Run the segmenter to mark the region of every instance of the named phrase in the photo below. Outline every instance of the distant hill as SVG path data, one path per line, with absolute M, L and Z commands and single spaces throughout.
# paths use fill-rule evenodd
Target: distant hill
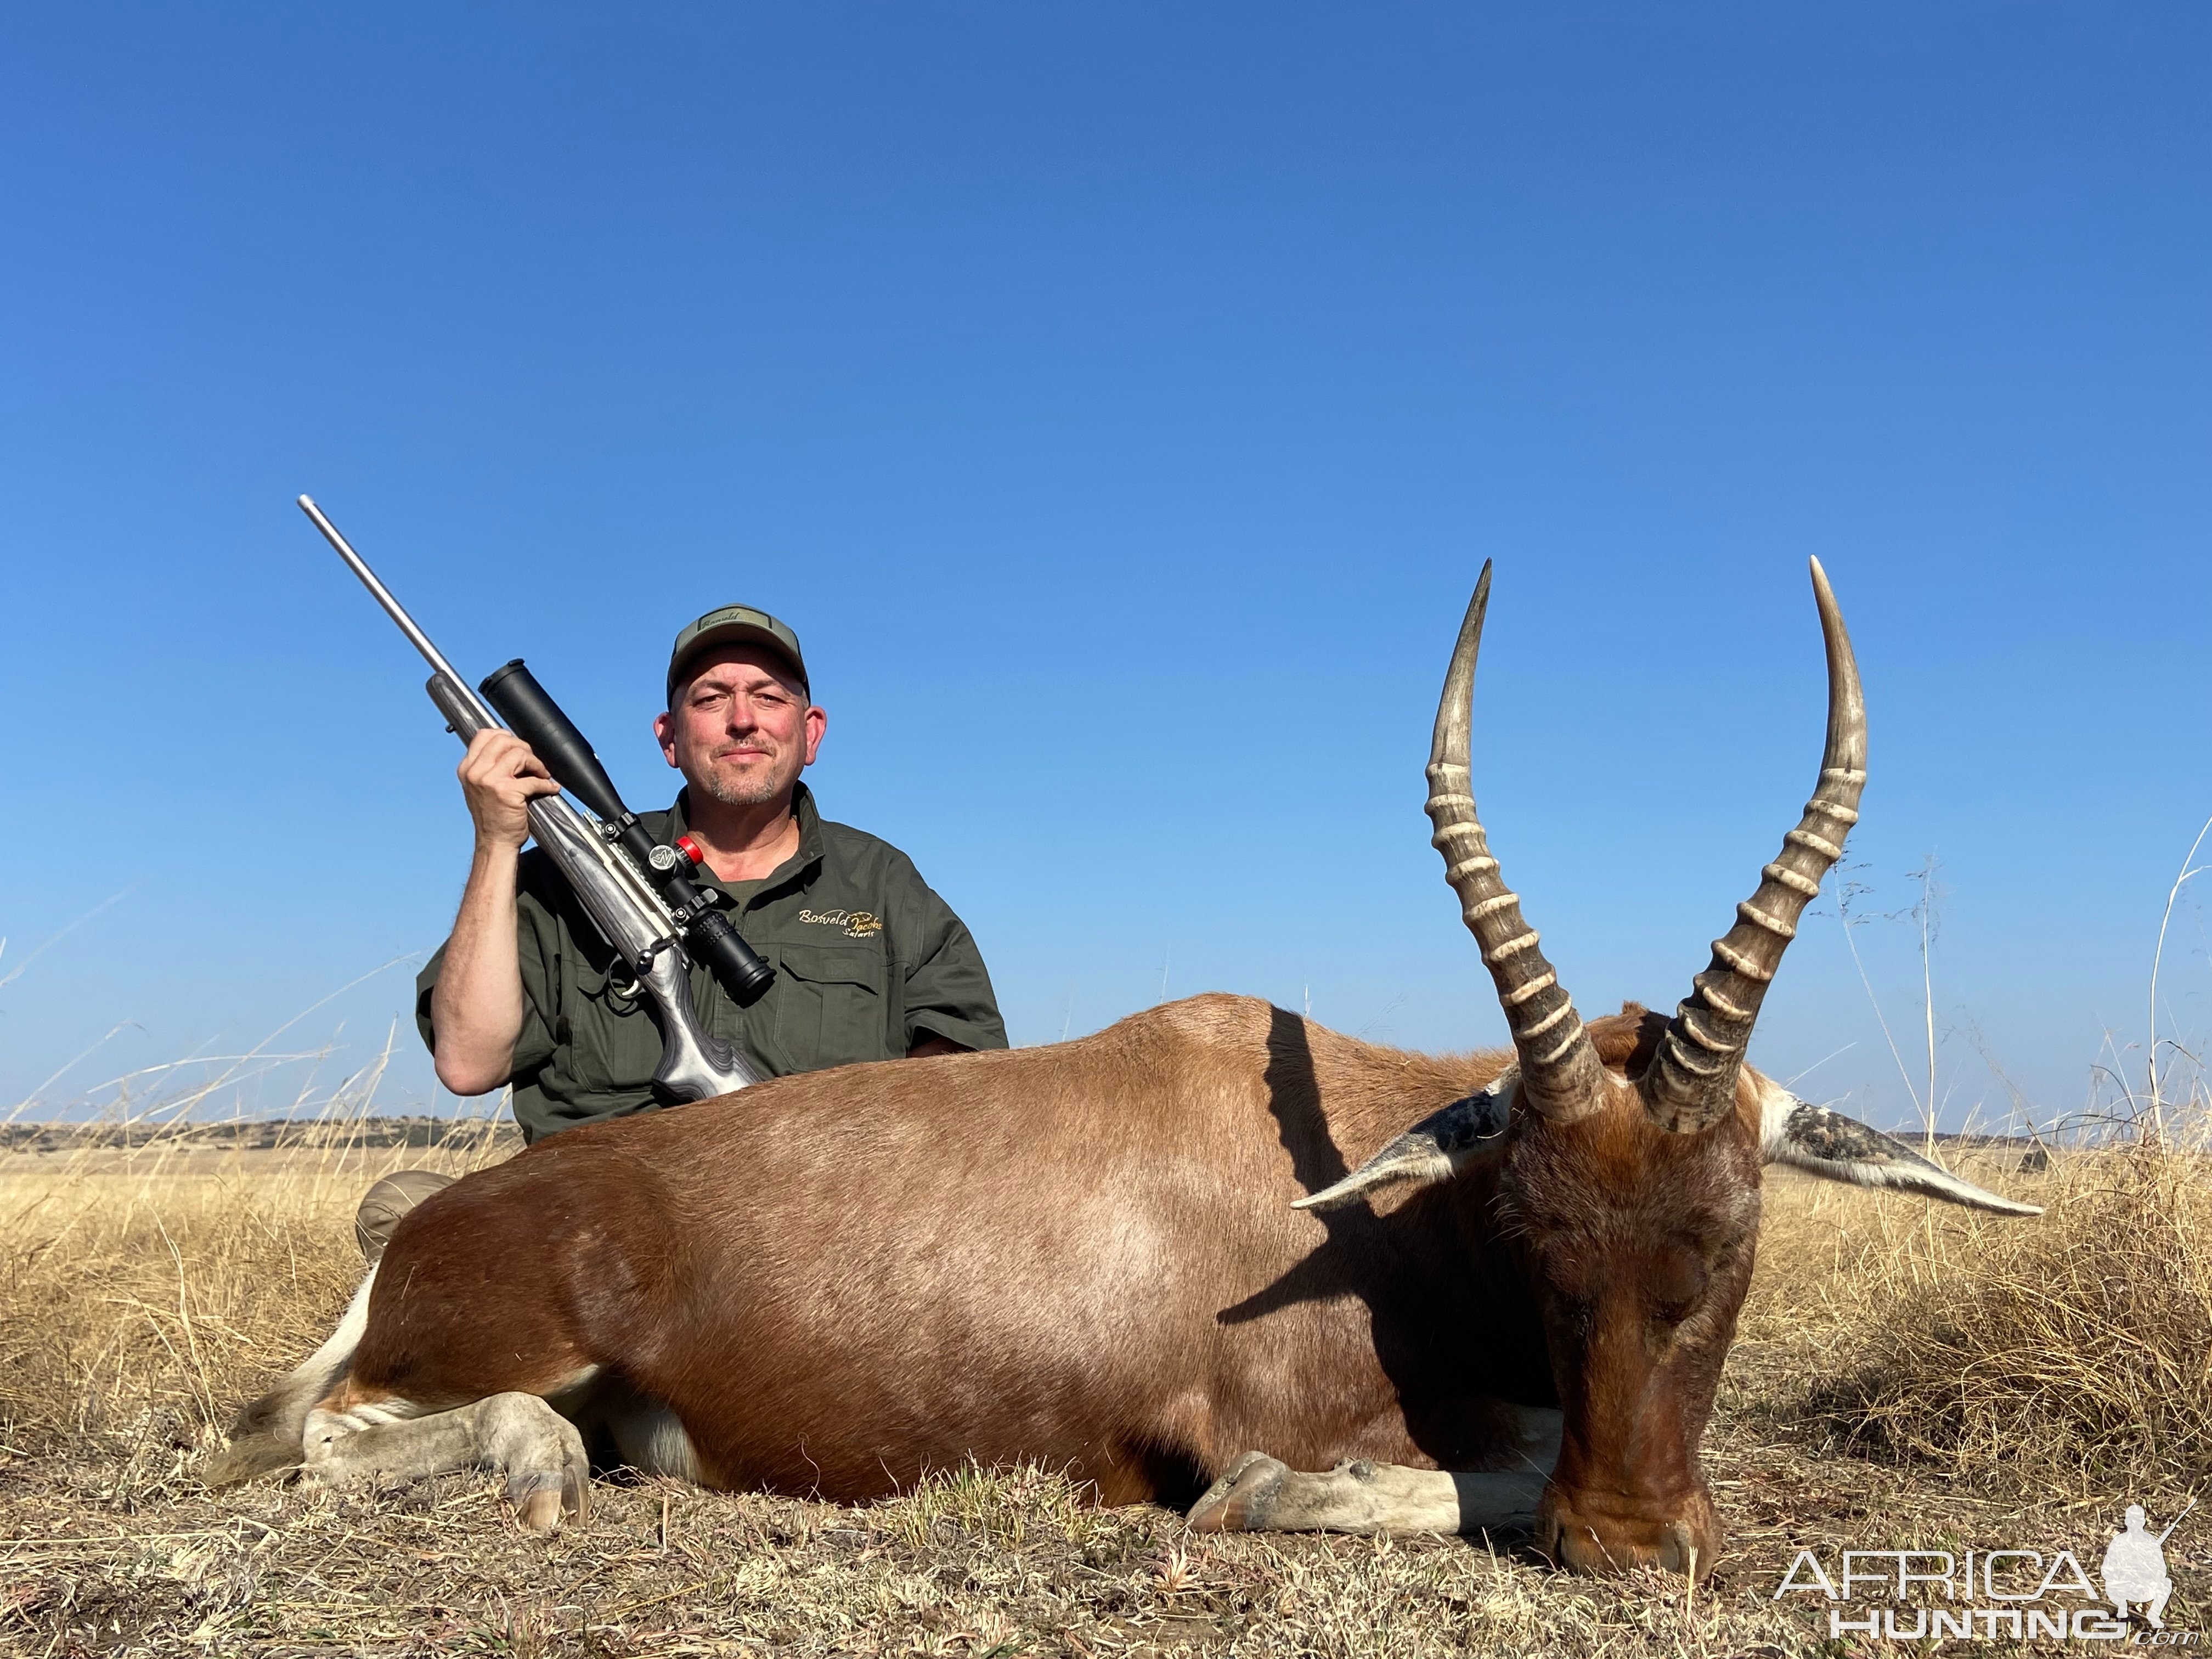
M 141 1123 L 126 1127 L 110 1122 L 20 1122 L 0 1125 L 0 1152 L 67 1152 L 87 1146 L 127 1147 L 160 1143 L 184 1147 L 257 1151 L 295 1148 L 342 1148 L 434 1147 L 457 1142 L 480 1143 L 489 1135 L 493 1145 L 520 1143 L 520 1133 L 510 1121 L 489 1128 L 483 1119 L 420 1115 L 370 1116 L 327 1120 L 303 1119 L 230 1120 L 210 1122 Z

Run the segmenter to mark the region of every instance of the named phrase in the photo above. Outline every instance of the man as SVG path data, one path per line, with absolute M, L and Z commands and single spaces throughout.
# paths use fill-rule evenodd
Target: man
M 2153 1631 L 2163 1631 L 2162 1613 L 2173 1590 L 2163 1558 L 2162 1546 L 2179 1521 L 2156 1535 L 2147 1532 L 2145 1510 L 2141 1505 L 2130 1504 L 2124 1511 L 2124 1529 L 2112 1538 L 2101 1562 L 2100 1575 L 2107 1600 L 2114 1606 L 2116 1619 L 2126 1620 L 2130 1602 L 2140 1603 Z
M 705 968 L 692 968 L 691 988 L 702 1024 L 771 1076 L 860 1061 L 1007 1046 L 987 970 L 969 930 L 895 847 L 820 816 L 799 775 L 817 756 L 828 716 L 812 700 L 799 639 L 786 624 L 763 612 L 735 605 L 708 613 L 678 633 L 668 662 L 666 708 L 653 722 L 663 756 L 686 781 L 670 812 L 640 815 L 656 841 L 687 835 L 704 856 L 696 880 L 776 974 L 758 1000 L 740 1007 Z M 558 788 L 526 743 L 508 731 L 485 730 L 471 743 L 458 772 L 476 832 L 471 866 L 452 935 L 418 978 L 417 1020 L 441 1081 L 455 1093 L 473 1096 L 513 1083 L 515 1115 L 526 1139 L 653 1107 L 661 1034 L 647 1008 L 543 851 L 524 853 L 529 800 Z M 362 1204 L 356 1234 L 373 1259 L 404 1211 L 445 1181 L 415 1170 L 380 1182 Z

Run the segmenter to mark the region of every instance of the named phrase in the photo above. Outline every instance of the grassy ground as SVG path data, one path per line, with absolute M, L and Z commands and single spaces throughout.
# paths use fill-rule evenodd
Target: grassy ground
M 705 1654 L 708 1653 L 1762 1654 L 1833 1653 L 1821 1601 L 1773 1593 L 1799 1548 L 2070 1547 L 2091 1569 L 2128 1500 L 2168 1518 L 2212 1466 L 2212 1281 L 2191 1157 L 2133 1152 L 2063 1156 L 2046 1174 L 1984 1161 L 1967 1173 L 2054 1209 L 2042 1222 L 2010 1223 L 1779 1176 L 1771 1182 L 1759 1271 L 1706 1451 L 1732 1547 L 1705 1587 L 1656 1576 L 1601 1582 L 1553 1574 L 1516 1539 L 1385 1540 L 1305 1535 L 1193 1540 L 1164 1511 L 1094 1510 L 1048 1471 L 968 1471 L 861 1510 L 650 1482 L 599 1482 L 591 1521 L 544 1540 L 517 1528 L 484 1478 L 456 1475 L 394 1492 L 311 1496 L 271 1483 L 209 1496 L 194 1473 L 238 1401 L 321 1340 L 359 1273 L 348 1220 L 361 1188 L 388 1168 L 467 1164 L 507 1149 L 480 1134 L 433 1147 L 147 1146 L 0 1152 L 0 1650 L 33 1653 Z M 2212 1556 L 2212 1516 L 2166 1547 L 2178 1590 L 2167 1624 L 2193 1626 Z

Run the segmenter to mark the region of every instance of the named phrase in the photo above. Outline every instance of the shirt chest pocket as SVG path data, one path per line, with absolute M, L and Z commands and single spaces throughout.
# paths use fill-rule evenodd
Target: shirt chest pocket
M 887 962 L 880 945 L 862 942 L 849 945 L 810 943 L 785 945 L 779 952 L 781 973 L 777 995 L 776 1040 L 794 1070 L 808 1071 L 891 1057 L 898 1052 L 890 1031 L 886 997 Z
M 572 965 L 564 1005 L 564 1035 L 570 1046 L 569 1067 L 577 1083 L 591 1091 L 627 1091 L 648 1086 L 663 1055 L 662 1035 L 649 1005 L 651 997 L 636 983 L 580 962 Z

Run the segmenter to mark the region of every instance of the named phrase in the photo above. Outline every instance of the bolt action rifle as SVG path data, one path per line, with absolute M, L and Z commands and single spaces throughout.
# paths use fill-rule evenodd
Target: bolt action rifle
M 740 1005 L 755 1000 L 774 974 L 690 878 L 702 860 L 687 836 L 672 846 L 656 843 L 623 802 L 592 748 L 519 659 L 494 672 L 474 693 L 311 499 L 302 494 L 297 503 L 434 670 L 426 687 L 433 702 L 465 745 L 481 730 L 505 724 L 526 741 L 556 782 L 589 809 L 588 813 L 559 793 L 532 799 L 527 809 L 532 836 L 568 882 L 592 923 L 653 1004 L 665 1045 L 653 1083 L 677 1102 L 706 1099 L 761 1081 L 760 1074 L 726 1041 L 703 1031 L 692 1006 L 687 970 L 690 957 L 704 962 Z

